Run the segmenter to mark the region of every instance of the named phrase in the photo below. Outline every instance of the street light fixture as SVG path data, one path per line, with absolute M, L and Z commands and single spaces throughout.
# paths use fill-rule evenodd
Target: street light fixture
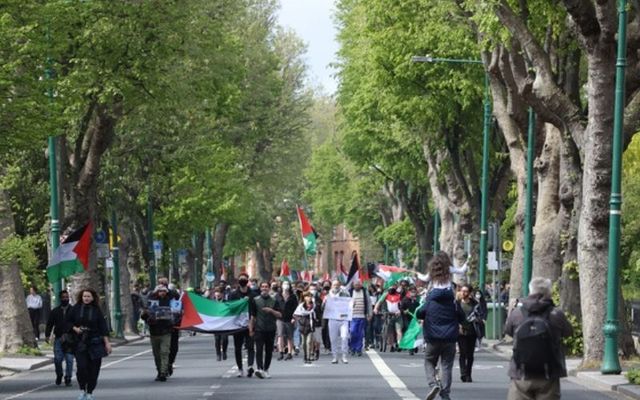
M 489 134 L 491 119 L 491 109 L 488 74 L 485 71 L 484 88 L 483 146 L 481 194 L 482 192 L 481 203 L 480 244 L 479 277 L 479 288 L 484 291 L 486 270 L 487 254 L 487 216 L 488 194 L 488 179 L 489 157 Z M 464 59 L 436 58 L 429 55 L 423 56 L 412 56 L 411 62 L 445 63 L 466 64 L 478 64 L 483 65 L 482 60 Z

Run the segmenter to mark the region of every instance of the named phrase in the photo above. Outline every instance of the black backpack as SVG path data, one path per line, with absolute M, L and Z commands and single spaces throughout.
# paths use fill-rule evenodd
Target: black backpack
M 548 379 L 555 366 L 555 345 L 549 320 L 549 315 L 553 307 L 549 307 L 546 311 L 540 314 L 536 313 L 534 314 L 523 308 L 521 310 L 524 317 L 523 321 L 516 330 L 514 334 L 513 358 L 518 368 L 523 371 L 524 376 L 544 377 Z

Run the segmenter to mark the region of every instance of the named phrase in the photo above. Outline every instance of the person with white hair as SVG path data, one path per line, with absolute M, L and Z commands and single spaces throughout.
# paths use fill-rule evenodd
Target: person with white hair
M 562 344 L 562 339 L 572 335 L 572 327 L 563 312 L 555 306 L 551 298 L 552 285 L 549 279 L 538 277 L 531 279 L 529 285 L 529 296 L 522 300 L 522 307 L 518 307 L 512 310 L 507 319 L 504 330 L 505 334 L 514 338 L 514 349 L 508 373 L 511 380 L 508 395 L 508 400 L 532 399 L 561 399 L 560 378 L 567 376 L 564 351 Z

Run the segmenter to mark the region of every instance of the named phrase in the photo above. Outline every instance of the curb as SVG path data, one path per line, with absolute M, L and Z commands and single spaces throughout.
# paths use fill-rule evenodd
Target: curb
M 29 369 L 14 369 L 7 367 L 3 367 L 2 369 L 13 372 L 12 376 L 23 372 L 36 370 L 52 364 L 54 360 L 52 356 L 46 355 L 47 359 L 35 363 L 30 366 Z M 117 342 L 112 342 L 112 346 L 113 348 L 125 346 L 129 344 L 135 343 L 146 338 L 141 336 L 139 337 L 135 337 L 131 339 L 118 340 Z

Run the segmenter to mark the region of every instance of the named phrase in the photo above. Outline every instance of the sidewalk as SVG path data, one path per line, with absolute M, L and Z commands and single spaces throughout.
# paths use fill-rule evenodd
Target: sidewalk
M 592 370 L 578 370 L 581 360 L 577 358 L 567 358 L 566 361 L 569 378 L 575 383 L 593 390 L 618 392 L 632 399 L 636 399 L 640 400 L 640 385 L 630 384 L 625 375 L 626 370 L 623 368 L 622 374 L 618 375 L 603 375 L 600 371 Z M 506 359 L 511 359 L 512 353 L 513 341 L 483 340 L 483 348 L 493 353 Z
M 0 357 L 0 379 L 9 376 L 22 372 L 37 369 L 53 363 L 53 349 L 48 345 L 47 348 L 42 351 L 43 355 L 41 356 L 12 355 L 8 356 Z M 111 338 L 112 347 L 118 347 L 142 340 L 144 337 L 136 335 L 125 335 L 124 339 Z M 44 343 L 42 340 L 38 343 Z

